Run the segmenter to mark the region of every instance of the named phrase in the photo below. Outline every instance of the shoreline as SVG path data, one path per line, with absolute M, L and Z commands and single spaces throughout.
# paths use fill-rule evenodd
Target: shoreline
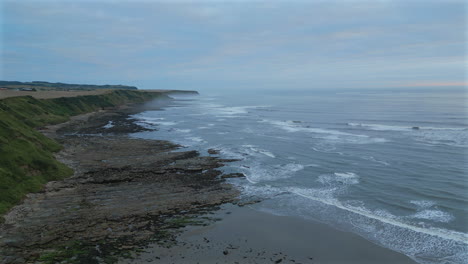
M 181 151 L 180 146 L 167 141 L 137 139 L 128 137 L 129 133 L 146 130 L 127 117 L 132 114 L 145 110 L 140 105 L 90 113 L 74 117 L 68 122 L 48 127 L 40 132 L 59 141 L 65 148 L 55 157 L 75 169 L 75 175 L 62 181 L 50 182 L 42 192 L 28 195 L 24 202 L 10 211 L 2 228 L 0 236 L 2 263 L 24 263 L 40 260 L 44 263 L 52 263 L 65 258 L 75 263 L 99 263 L 103 261 L 122 263 L 193 263 L 194 258 L 201 263 L 324 263 L 386 263 L 416 263 L 404 255 L 382 247 L 353 234 L 336 230 L 325 224 L 292 217 L 275 216 L 255 210 L 256 205 L 240 207 L 235 205 L 239 191 L 224 181 L 225 177 L 239 177 L 239 174 L 223 175 L 215 169 L 230 161 L 212 157 L 202 157 L 195 151 Z M 235 236 L 244 237 L 244 241 L 238 241 Z M 113 126 L 105 128 L 111 121 Z M 176 180 L 168 180 L 168 175 Z M 337 247 L 341 253 L 337 255 Z
M 131 260 L 122 259 L 118 264 L 143 263 L 195 263 L 194 259 L 200 263 L 285 263 L 348 264 L 361 264 L 372 263 L 395 264 L 416 264 L 417 262 L 402 254 L 375 244 L 355 234 L 338 230 L 326 224 L 291 216 L 278 216 L 257 210 L 255 205 L 241 207 L 230 204 L 226 204 L 210 216 L 223 219 L 205 227 L 195 226 L 187 226 L 177 238 L 178 243 L 174 246 L 169 248 L 154 243 L 149 245 L 144 251 L 134 255 L 135 259 Z
M 14 207 L 4 216 L 5 222 L 0 225 L 0 249 L 1 263 L 30 263 L 34 262 L 51 263 L 66 261 L 73 263 L 112 263 L 138 249 L 150 241 L 172 241 L 175 230 L 194 222 L 194 216 L 214 210 L 223 203 L 235 201 L 238 192 L 221 177 L 221 172 L 217 168 L 230 161 L 212 157 L 201 156 L 195 151 L 180 151 L 180 146 L 167 141 L 136 139 L 128 137 L 130 133 L 146 130 L 128 116 L 142 110 L 143 104 L 129 108 L 121 107 L 114 110 L 100 111 L 74 117 L 71 121 L 41 129 L 44 134 L 56 140 L 63 146 L 63 150 L 56 154 L 56 158 L 76 170 L 74 175 L 63 180 L 49 182 L 41 192 L 28 194 L 21 204 Z M 207 224 L 211 219 L 204 219 L 196 224 Z M 104 127 L 111 121 L 113 127 Z

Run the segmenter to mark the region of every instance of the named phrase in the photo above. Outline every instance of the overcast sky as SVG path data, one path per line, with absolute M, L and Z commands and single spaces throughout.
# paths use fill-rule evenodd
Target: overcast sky
M 461 86 L 466 82 L 466 34 L 467 2 L 446 0 L 366 1 L 188 1 L 8 1 L 0 0 L 2 31 L 0 80 L 40 81 L 99 84 L 130 84 L 145 89 L 217 89 L 300 89 L 333 88 L 437 87 Z

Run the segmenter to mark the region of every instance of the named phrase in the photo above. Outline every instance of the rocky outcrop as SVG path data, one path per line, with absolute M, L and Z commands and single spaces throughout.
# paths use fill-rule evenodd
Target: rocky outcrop
M 211 157 L 201 157 L 197 151 L 175 151 L 179 146 L 166 141 L 136 139 L 127 137 L 124 133 L 111 133 L 101 137 L 101 128 L 95 124 L 108 122 L 114 117 L 116 131 L 125 132 L 127 128 L 134 132 L 136 127 L 123 122 L 118 122 L 119 113 L 102 113 L 83 120 L 71 122 L 66 126 L 55 126 L 44 130 L 64 146 L 63 150 L 57 154 L 57 158 L 75 170 L 74 176 L 61 181 L 49 182 L 42 192 L 29 194 L 22 204 L 14 208 L 6 216 L 0 230 L 0 257 L 3 263 L 24 263 L 42 260 L 48 263 L 60 262 L 70 256 L 75 258 L 86 256 L 85 260 L 75 263 L 93 263 L 131 248 L 161 236 L 168 225 L 166 219 L 207 210 L 217 205 L 233 201 L 238 194 L 237 190 L 225 183 L 217 169 L 227 161 Z M 86 252 L 69 256 L 60 252 L 77 244 L 86 246 Z M 86 134 L 70 134 L 70 127 L 75 131 L 86 131 Z

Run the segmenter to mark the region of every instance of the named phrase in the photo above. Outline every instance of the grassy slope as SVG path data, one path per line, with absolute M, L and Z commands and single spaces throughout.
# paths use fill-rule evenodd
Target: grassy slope
M 65 178 L 73 173 L 71 169 L 53 158 L 53 152 L 60 151 L 61 145 L 39 133 L 35 128 L 49 124 L 54 124 L 67 121 L 70 116 L 90 112 L 107 107 L 113 107 L 127 103 L 139 103 L 157 97 L 167 97 L 163 94 L 123 90 L 117 90 L 108 94 L 39 100 L 29 96 L 8 98 L 0 101 L 0 215 L 19 202 L 27 193 L 39 191 L 46 182 Z

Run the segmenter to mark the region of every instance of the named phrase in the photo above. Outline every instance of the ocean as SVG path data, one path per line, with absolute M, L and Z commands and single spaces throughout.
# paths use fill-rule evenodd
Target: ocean
M 448 89 L 383 90 L 274 91 L 202 94 L 198 96 L 180 96 L 171 102 L 152 102 L 163 106 L 162 110 L 144 112 L 134 115 L 140 124 L 158 130 L 135 133 L 133 137 L 169 140 L 184 146 L 183 150 L 194 149 L 206 156 L 209 148 L 220 150 L 219 157 L 238 159 L 221 169 L 227 172 L 243 172 L 247 177 L 229 180 L 240 189 L 242 199 L 262 199 L 261 203 L 255 205 L 255 209 L 275 215 L 296 216 L 306 220 L 323 222 L 337 229 L 355 233 L 379 245 L 402 253 L 421 263 L 468 263 L 468 111 L 466 90 Z

